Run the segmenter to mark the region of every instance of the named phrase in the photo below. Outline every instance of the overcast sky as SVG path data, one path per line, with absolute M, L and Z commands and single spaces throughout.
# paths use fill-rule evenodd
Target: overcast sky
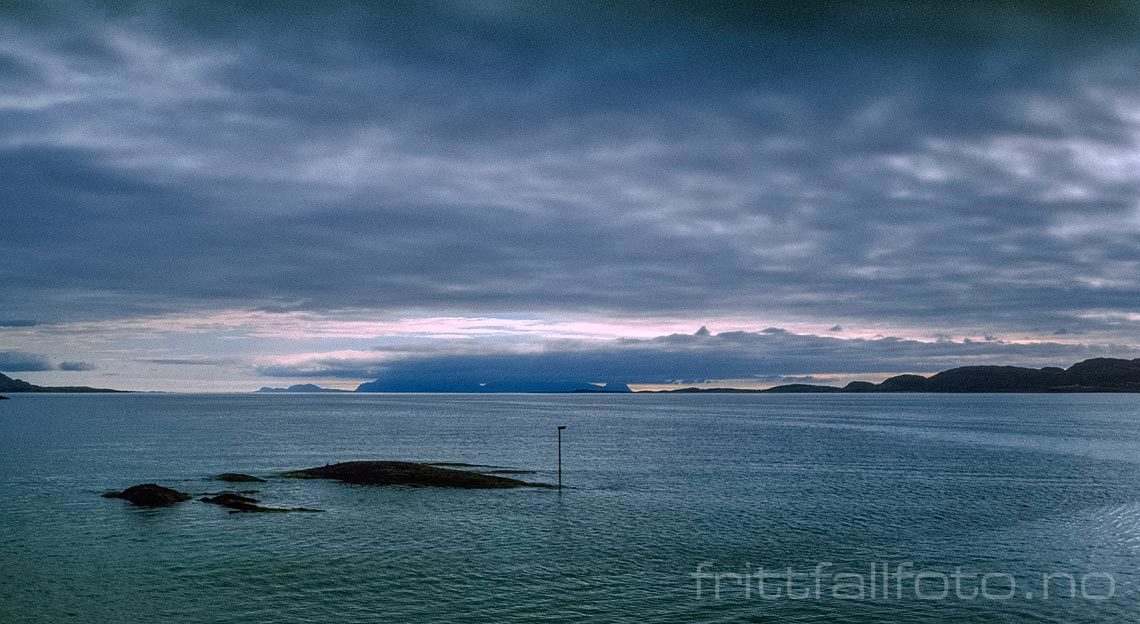
M 1132 4 L 1103 2 L 1075 10 L 1066 3 L 661 3 L 472 2 L 298 3 L 249 12 L 227 4 L 107 3 L 111 8 L 19 1 L 0 4 L 0 370 L 32 382 L 175 390 L 245 390 L 304 381 L 351 387 L 364 380 L 453 373 L 478 378 L 483 370 L 653 384 L 682 380 L 735 380 L 752 385 L 799 377 L 848 378 L 983 362 L 1062 366 L 1092 355 L 1140 356 L 1140 16 Z

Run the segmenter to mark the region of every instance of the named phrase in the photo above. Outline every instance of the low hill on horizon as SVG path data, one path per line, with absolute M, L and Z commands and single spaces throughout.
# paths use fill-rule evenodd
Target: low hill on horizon
M 724 388 L 682 388 L 657 392 L 706 393 L 738 393 L 743 392 L 766 393 L 890 393 L 918 392 L 941 393 L 1076 392 L 1140 392 L 1140 359 L 1094 358 L 1076 363 L 1068 368 L 1046 367 L 1039 369 L 1011 366 L 985 365 L 958 367 L 927 377 L 911 374 L 897 375 L 877 384 L 865 381 L 854 381 L 842 387 L 810 384 L 790 384 L 759 390 Z
M 83 386 L 67 386 L 57 387 L 36 385 L 19 379 L 14 379 L 5 375 L 0 372 L 0 392 L 13 393 L 108 393 L 125 392 L 118 390 L 94 388 Z
M 314 384 L 295 384 L 286 388 L 274 387 L 263 387 L 256 391 L 259 393 L 346 393 L 352 391 L 338 389 L 326 388 L 318 386 Z
M 361 384 L 355 391 L 360 393 L 379 392 L 406 393 L 628 393 L 633 392 L 626 383 L 609 382 L 602 385 L 586 382 L 564 381 L 503 380 L 478 383 L 465 380 L 431 379 L 408 381 L 403 380 L 393 381 L 383 379 Z

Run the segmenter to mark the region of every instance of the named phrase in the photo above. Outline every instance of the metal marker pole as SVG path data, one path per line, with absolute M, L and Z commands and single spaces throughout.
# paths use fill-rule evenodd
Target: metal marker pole
M 558 442 L 558 486 L 559 492 L 562 488 L 562 458 L 561 445 L 562 432 L 567 426 L 557 426 Z

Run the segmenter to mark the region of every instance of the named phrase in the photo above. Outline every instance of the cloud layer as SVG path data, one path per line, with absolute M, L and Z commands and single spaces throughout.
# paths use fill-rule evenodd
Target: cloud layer
M 51 325 L 244 313 L 329 315 L 361 322 L 394 317 L 584 318 L 596 324 L 647 317 L 685 321 L 751 318 L 765 324 L 812 323 L 858 333 L 877 326 L 905 328 L 909 334 L 1076 336 L 1092 344 L 1134 346 L 1140 323 L 1140 73 L 1140 13 L 1130 4 L 857 3 L 622 3 L 614 7 L 524 2 L 279 6 L 258 10 L 229 5 L 116 3 L 100 8 L 48 1 L 0 6 L 0 283 L 0 339 Z M 131 353 L 130 358 L 254 357 L 193 342 L 162 344 L 161 353 Z M 363 348 L 330 341 L 309 350 Z
M 1140 98 L 1131 79 L 1138 55 L 1126 43 L 1137 18 L 1130 11 L 1096 10 L 1071 16 L 1002 9 L 1004 20 L 983 15 L 980 7 L 851 10 L 690 11 L 645 5 L 612 13 L 506 4 L 482 13 L 471 8 L 416 3 L 406 11 L 360 10 L 285 13 L 163 10 L 135 4 L 116 12 L 86 13 L 48 4 L 6 15 L 0 52 L 0 163 L 5 175 L 5 283 L 24 296 L 10 306 L 38 319 L 76 292 L 85 295 L 55 314 L 80 314 L 103 305 L 146 311 L 201 305 L 275 305 L 322 309 L 345 307 L 616 310 L 636 313 L 771 309 L 814 315 L 886 316 L 917 322 L 1073 323 L 1073 311 L 1131 308 L 1138 297 L 1135 248 L 1140 240 L 1136 145 Z
M 0 351 L 0 372 L 38 372 L 58 370 L 71 372 L 95 370 L 95 365 L 89 362 L 79 361 L 63 361 L 56 364 L 48 357 L 41 354 L 18 351 Z
M 2 351 L 0 354 L 0 372 L 46 371 L 51 370 L 55 368 L 48 358 L 41 355 L 31 353 L 15 351 Z
M 1105 356 L 1140 357 L 1140 349 L 1098 345 L 1051 343 L 1007 343 L 997 339 L 923 342 L 890 337 L 874 339 L 844 339 L 827 336 L 796 334 L 776 327 L 759 332 L 726 332 L 715 334 L 703 328 L 695 334 L 676 334 L 649 339 L 627 339 L 605 343 L 564 341 L 544 345 L 541 349 L 507 350 L 491 347 L 473 351 L 441 348 L 396 351 L 378 348 L 374 354 L 359 352 L 319 355 L 259 366 L 259 372 L 265 376 L 294 378 L 307 377 L 361 379 L 378 378 L 379 386 L 394 390 L 421 386 L 434 382 L 473 385 L 480 383 L 513 382 L 615 382 L 639 384 L 692 383 L 722 380 L 747 381 L 762 385 L 792 381 L 789 376 L 820 374 L 845 377 L 862 373 L 931 372 L 966 364 L 1068 365 L 1082 359 Z

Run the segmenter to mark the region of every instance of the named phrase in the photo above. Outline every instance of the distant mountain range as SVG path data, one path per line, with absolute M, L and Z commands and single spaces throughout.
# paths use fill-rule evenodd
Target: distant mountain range
M 864 381 L 854 381 L 842 387 L 810 384 L 789 384 L 761 390 L 747 390 L 727 388 L 682 388 L 660 392 L 697 393 L 876 393 L 921 392 L 944 393 L 1085 392 L 1140 392 L 1140 359 L 1094 358 L 1077 363 L 1066 369 L 1051 367 L 1038 369 L 1008 366 L 970 366 L 954 368 L 928 377 L 910 374 L 891 377 L 878 384 Z
M 532 381 L 479 383 L 443 380 L 424 380 L 415 382 L 378 380 L 362 384 L 353 392 L 364 393 L 628 393 L 632 392 L 628 385 L 620 383 L 609 383 L 602 385 L 587 383 L 557 381 L 545 382 Z M 256 392 L 262 393 L 343 393 L 352 391 L 325 388 L 312 384 L 298 384 L 285 388 L 263 387 Z
M 611 382 L 600 385 L 586 382 L 560 381 L 497 381 L 481 383 L 459 380 L 436 379 L 436 380 L 399 381 L 379 380 L 362 384 L 357 388 L 355 392 L 460 393 L 631 393 L 628 384 Z
M 343 393 L 351 391 L 336 389 L 325 388 L 312 384 L 296 384 L 286 388 L 272 387 L 262 387 L 256 392 L 263 393 Z
M 1039 369 L 1009 366 L 970 366 L 954 368 L 928 377 L 910 374 L 894 376 L 879 383 L 854 381 L 842 387 L 810 384 L 788 384 L 761 390 L 726 388 L 681 388 L 657 392 L 694 393 L 869 393 L 927 392 L 932 393 L 1093 392 L 1140 392 L 1140 359 L 1095 358 L 1076 363 L 1068 368 L 1048 367 Z M 361 393 L 375 392 L 530 393 L 628 393 L 632 391 L 626 383 L 601 384 L 560 381 L 545 382 L 537 381 L 474 383 L 442 380 L 401 383 L 378 380 L 362 384 L 354 391 Z M 121 391 L 83 386 L 52 387 L 36 385 L 0 374 L 0 393 L 108 393 Z M 258 392 L 344 393 L 349 391 L 325 388 L 312 384 L 299 384 L 283 388 L 262 387 Z
M 0 392 L 15 393 L 105 393 L 122 392 L 117 390 L 93 388 L 84 386 L 70 386 L 60 387 L 38 386 L 22 380 L 12 378 L 0 373 Z
M 842 387 L 799 383 L 777 386 L 761 390 L 730 388 L 702 388 L 688 387 L 651 392 L 674 393 L 926 393 L 1101 392 L 1140 392 L 1140 359 L 1094 358 L 1077 363 L 1066 369 L 1057 367 L 1033 368 L 988 365 L 958 367 L 927 377 L 911 374 L 898 375 L 878 383 L 854 381 Z M 434 379 L 414 380 L 380 380 L 362 383 L 354 392 L 363 393 L 628 393 L 633 392 L 625 382 L 600 384 L 566 381 L 504 381 L 476 383 L 465 380 Z M 347 392 L 323 388 L 310 383 L 281 388 L 263 388 L 258 392 Z

